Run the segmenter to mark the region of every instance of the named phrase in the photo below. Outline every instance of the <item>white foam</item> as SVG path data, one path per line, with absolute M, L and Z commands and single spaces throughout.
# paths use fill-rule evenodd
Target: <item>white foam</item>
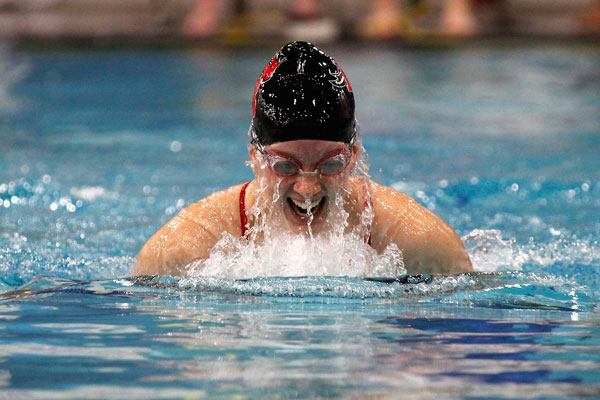
M 192 263 L 188 268 L 189 277 L 208 276 L 241 279 L 276 276 L 281 277 L 320 276 L 377 277 L 394 277 L 405 273 L 401 251 L 394 245 L 388 247 L 384 253 L 380 255 L 360 238 L 353 234 L 338 236 L 323 236 L 317 235 L 312 238 L 306 235 L 281 234 L 267 239 L 262 245 L 226 234 L 213 249 L 208 259 Z
M 574 238 L 569 238 L 562 235 L 549 243 L 536 243 L 532 238 L 529 242 L 522 244 L 517 244 L 515 238 L 503 239 L 501 230 L 486 230 L 476 229 L 462 238 L 470 255 L 475 271 L 482 272 L 515 271 L 521 270 L 525 264 L 530 264 L 545 267 L 558 263 L 593 265 L 600 262 L 600 247 L 597 242 L 588 242 Z
M 471 232 L 462 238 L 468 250 L 475 271 L 482 272 L 490 272 L 514 270 L 520 270 L 524 261 L 518 259 L 513 248 L 514 240 L 506 240 L 502 238 L 501 231 L 497 230 L 486 230 L 476 229 Z
M 249 230 L 248 239 L 235 237 L 226 233 L 213 248 L 208 259 L 195 262 L 188 266 L 188 277 L 209 276 L 227 279 L 242 279 L 264 277 L 335 276 L 360 277 L 394 277 L 406 273 L 401 252 L 396 245 L 391 245 L 380 255 L 364 241 L 370 231 L 373 215 L 369 199 L 370 194 L 367 157 L 363 147 L 361 155 L 352 173 L 353 179 L 362 180 L 367 196 L 366 206 L 360 216 L 360 222 L 353 228 L 351 233 L 347 233 L 349 215 L 344 209 L 344 197 L 341 192 L 329 193 L 329 200 L 324 206 L 328 215 L 326 224 L 321 233 L 314 233 L 311 225 L 313 217 L 310 211 L 311 199 L 305 199 L 308 211 L 309 221 L 306 234 L 292 233 L 295 227 L 287 224 L 284 214 L 285 200 L 281 198 L 280 181 L 273 185 L 262 180 L 260 170 L 266 168 L 266 163 L 259 154 L 255 163 L 250 164 L 255 171 L 258 184 L 257 197 L 252 207 L 248 210 L 254 224 Z M 359 136 L 356 143 L 362 147 Z

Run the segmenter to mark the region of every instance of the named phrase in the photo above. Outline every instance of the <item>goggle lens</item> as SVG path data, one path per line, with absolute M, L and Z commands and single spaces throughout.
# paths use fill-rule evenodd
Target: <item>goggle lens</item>
M 273 153 L 266 153 L 266 159 L 267 163 L 271 170 L 277 174 L 284 176 L 293 176 L 299 174 L 318 175 L 316 174 L 329 175 L 335 175 L 340 173 L 348 166 L 350 159 L 349 152 L 345 151 L 334 155 L 324 159 L 317 164 L 313 173 L 304 171 L 298 161 Z
M 297 165 L 293 162 L 289 160 L 275 156 L 276 159 L 271 160 L 269 164 L 272 170 L 278 174 L 288 176 L 292 176 L 298 173 L 299 169 Z

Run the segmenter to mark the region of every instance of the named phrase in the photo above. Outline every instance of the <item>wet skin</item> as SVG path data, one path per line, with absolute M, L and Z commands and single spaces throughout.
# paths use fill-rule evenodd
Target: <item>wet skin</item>
M 247 187 L 245 199 L 247 211 L 257 202 L 270 201 L 275 198 L 283 212 L 281 216 L 275 215 L 293 233 L 304 234 L 308 231 L 309 217 L 303 208 L 315 204 L 313 219 L 310 224 L 311 233 L 317 234 L 330 227 L 334 195 L 342 190 L 344 202 L 344 209 L 348 215 L 346 232 L 351 231 L 359 222 L 366 203 L 366 190 L 370 190 L 374 216 L 370 234 L 372 247 L 381 254 L 389 244 L 394 243 L 402 250 L 405 267 L 409 273 L 459 273 L 473 270 L 462 241 L 444 221 L 410 197 L 393 189 L 371 181 L 365 182 L 360 178 L 352 177 L 351 173 L 357 162 L 360 150 L 356 145 L 349 149 L 351 153 L 348 165 L 341 173 L 333 175 L 306 174 L 286 177 L 276 173 L 267 166 L 254 146 L 249 147 L 251 163 L 256 179 Z M 143 247 L 138 255 L 133 275 L 153 275 L 157 274 L 186 275 L 185 266 L 194 261 L 208 258 L 211 249 L 226 232 L 238 237 L 242 235 L 239 211 L 241 184 L 211 195 L 187 207 L 153 235 Z M 268 146 L 263 150 L 292 158 L 298 162 L 305 173 L 311 173 L 322 159 L 345 148 L 345 143 L 315 140 L 298 140 L 278 143 Z M 259 181 L 267 185 L 264 191 L 259 190 Z M 249 225 L 255 223 L 249 214 Z

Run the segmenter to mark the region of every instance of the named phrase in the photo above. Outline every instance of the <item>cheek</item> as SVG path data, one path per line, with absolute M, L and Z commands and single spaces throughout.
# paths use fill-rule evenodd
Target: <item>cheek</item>
M 345 185 L 348 179 L 348 175 L 346 174 L 342 174 L 340 175 L 323 178 L 321 182 L 326 187 L 327 191 L 332 192 L 337 191 L 343 188 Z
M 279 178 L 274 184 L 274 190 L 277 190 L 279 194 L 283 196 L 284 195 L 289 192 L 293 190 L 294 182 L 294 180 L 290 179 L 283 179 Z
M 263 175 L 264 181 L 267 185 L 266 190 L 270 195 L 273 195 L 273 197 L 282 196 L 293 186 L 293 179 L 286 179 L 272 173 L 267 173 Z

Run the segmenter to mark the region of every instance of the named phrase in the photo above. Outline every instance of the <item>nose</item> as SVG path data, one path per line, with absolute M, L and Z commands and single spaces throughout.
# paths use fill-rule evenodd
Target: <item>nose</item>
M 317 176 L 299 176 L 294 184 L 293 188 L 295 192 L 301 195 L 306 198 L 311 198 L 320 192 L 321 192 L 322 186 Z

